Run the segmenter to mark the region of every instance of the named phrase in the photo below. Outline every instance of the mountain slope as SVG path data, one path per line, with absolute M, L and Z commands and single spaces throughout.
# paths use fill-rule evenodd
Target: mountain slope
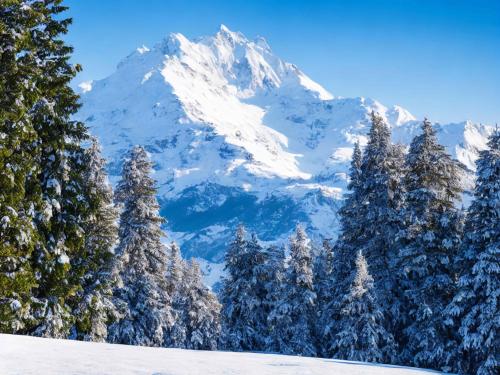
M 134 144 L 143 144 L 154 159 L 163 214 L 169 219 L 167 227 L 171 236 L 181 243 L 185 255 L 202 258 L 212 263 L 221 261 L 225 245 L 235 226 L 241 222 L 268 242 L 286 238 L 297 222 L 303 222 L 312 236 L 334 237 L 338 227 L 335 214 L 346 185 L 346 174 L 354 142 L 366 143 L 370 112 L 374 110 L 384 116 L 393 130 L 394 141 L 407 143 L 419 130 L 419 122 L 406 110 L 398 106 L 387 107 L 372 99 L 334 97 L 295 66 L 274 55 L 264 39 L 250 40 L 222 25 L 214 36 L 189 40 L 180 34 L 172 34 L 150 49 L 142 46 L 119 63 L 115 72 L 107 78 L 85 86 L 82 108 L 78 115 L 101 140 L 113 180 L 119 176 L 123 154 Z M 478 150 L 484 149 L 490 127 L 464 122 L 437 126 L 439 136 L 450 152 L 472 170 Z
M 328 374 L 348 375 L 355 374 L 410 374 L 437 373 L 433 371 L 384 365 L 269 354 L 218 352 L 197 351 L 118 345 L 40 338 L 26 336 L 0 335 L 0 374 L 5 375 L 36 375 L 40 374 L 51 375 L 98 375 L 152 375 L 193 375 L 197 374 L 210 375 L 240 374 L 255 375 L 309 374 L 313 375 Z

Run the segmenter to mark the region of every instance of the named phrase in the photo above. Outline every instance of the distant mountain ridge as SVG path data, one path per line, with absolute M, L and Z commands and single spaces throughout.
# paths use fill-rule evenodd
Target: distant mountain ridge
M 313 237 L 335 237 L 338 226 L 335 214 L 346 186 L 348 168 L 353 145 L 357 141 L 365 145 L 370 111 L 378 111 L 392 128 L 394 142 L 408 143 L 420 130 L 420 122 L 410 112 L 399 106 L 387 107 L 372 99 L 335 97 L 292 64 L 286 62 L 275 56 L 264 38 L 250 39 L 222 25 L 216 35 L 190 40 L 180 34 L 171 34 L 152 48 L 140 47 L 119 63 L 115 72 L 106 78 L 84 86 L 82 97 L 83 106 L 78 115 L 99 138 L 109 162 L 109 171 L 114 182 L 119 177 L 122 157 L 131 146 L 141 143 L 150 152 L 155 163 L 155 177 L 158 182 L 162 212 L 168 219 L 167 229 L 172 238 L 180 243 L 185 255 L 201 258 L 214 269 L 219 269 L 226 244 L 237 224 L 242 221 L 250 231 L 256 231 L 265 242 L 285 239 L 298 221 L 302 222 Z M 493 127 L 465 121 L 457 124 L 436 124 L 439 138 L 451 154 L 472 170 L 479 150 L 486 148 L 486 139 Z

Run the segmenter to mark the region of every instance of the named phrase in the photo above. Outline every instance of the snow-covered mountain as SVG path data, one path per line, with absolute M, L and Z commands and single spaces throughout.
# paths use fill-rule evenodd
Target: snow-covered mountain
M 100 139 L 110 164 L 109 171 L 115 181 L 120 172 L 122 156 L 132 145 L 139 144 L 146 146 L 154 161 L 163 213 L 169 220 L 167 227 L 169 234 L 181 244 L 185 255 L 200 257 L 213 264 L 221 261 L 225 245 L 237 224 L 242 222 L 266 241 L 286 238 L 297 222 L 302 222 L 313 236 L 334 237 L 337 229 L 336 211 L 346 184 L 346 174 L 354 142 L 366 143 L 370 112 L 374 110 L 380 113 L 392 127 L 394 141 L 407 143 L 419 130 L 420 122 L 401 106 L 387 107 L 372 99 L 335 97 L 293 65 L 277 57 L 263 38 L 250 40 L 222 25 L 216 35 L 189 40 L 181 34 L 171 34 L 152 48 L 142 46 L 120 62 L 115 72 L 105 79 L 83 85 L 83 106 L 78 115 Z M 478 151 L 484 148 L 491 127 L 467 122 L 452 124 L 437 124 L 440 139 L 452 154 L 472 170 Z

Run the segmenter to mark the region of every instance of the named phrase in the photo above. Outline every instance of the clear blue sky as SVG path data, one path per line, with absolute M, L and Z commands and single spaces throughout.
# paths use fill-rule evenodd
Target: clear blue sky
M 375 98 L 387 105 L 398 104 L 406 108 L 419 117 L 429 116 L 432 120 L 446 122 L 468 119 L 490 123 L 500 122 L 500 0 L 347 0 L 341 1 L 299 0 L 188 0 L 67 0 L 65 4 L 71 7 L 69 14 L 75 19 L 67 40 L 75 47 L 74 60 L 82 64 L 84 70 L 77 82 L 102 78 L 113 72 L 118 61 L 142 44 L 150 46 L 171 32 L 179 32 L 189 37 L 214 34 L 221 23 L 236 31 L 241 31 L 249 38 L 263 35 L 277 55 L 285 60 L 293 63 L 335 95 L 347 97 L 362 96 Z

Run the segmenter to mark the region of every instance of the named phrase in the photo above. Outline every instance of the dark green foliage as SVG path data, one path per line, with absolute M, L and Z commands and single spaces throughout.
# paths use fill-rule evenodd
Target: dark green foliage
M 36 138 L 32 120 L 28 114 L 38 95 L 31 80 L 34 74 L 32 60 L 28 53 L 32 48 L 30 31 L 37 22 L 37 16 L 30 10 L 21 8 L 21 1 L 3 1 L 0 10 L 0 332 L 12 333 L 25 331 L 32 323 L 31 308 L 31 291 L 37 285 L 30 262 L 30 257 L 33 251 L 37 236 L 32 223 L 32 218 L 36 202 L 30 197 L 29 186 L 33 184 L 37 166 L 31 152 L 31 145 Z
M 89 210 L 83 178 L 85 170 L 84 159 L 84 151 L 80 143 L 87 138 L 87 133 L 84 125 L 71 119 L 79 108 L 78 97 L 68 84 L 81 68 L 68 63 L 73 49 L 66 45 L 62 38 L 71 22 L 71 19 L 61 19 L 60 14 L 67 9 L 61 5 L 62 0 L 47 0 L 29 3 L 31 9 L 39 15 L 40 22 L 31 31 L 34 61 L 36 65 L 36 72 L 32 78 L 39 97 L 29 112 L 37 135 L 35 143 L 35 158 L 39 168 L 34 186 L 38 189 L 42 202 L 35 217 L 35 223 L 39 236 L 34 253 L 33 266 L 37 274 L 38 286 L 33 293 L 38 301 L 38 308 L 33 312 L 38 320 L 37 325 L 32 333 L 36 335 L 55 337 L 66 337 L 73 321 L 68 302 L 80 290 L 80 274 L 71 271 L 72 262 L 83 253 L 85 244 L 82 224 Z
M 82 163 L 84 151 L 79 143 L 87 137 L 84 125 L 70 119 L 78 108 L 78 98 L 68 84 L 80 68 L 68 63 L 72 50 L 61 39 L 71 21 L 58 16 L 65 10 L 60 1 L 6 1 L 1 10 L 1 41 L 2 45 L 0 89 L 2 93 L 0 114 L 1 128 L 0 163 L 2 167 L 0 209 L 4 223 L 0 247 L 2 275 L 2 282 L 7 282 L 10 293 L 3 302 L 16 298 L 16 315 L 30 319 L 12 320 L 1 330 L 26 332 L 42 335 L 62 337 L 67 335 L 71 322 L 68 301 L 79 288 L 77 277 L 70 272 L 72 258 L 83 252 L 84 241 L 81 223 L 86 214 L 88 207 L 82 180 L 85 167 Z M 2 312 L 6 311 L 2 302 Z

